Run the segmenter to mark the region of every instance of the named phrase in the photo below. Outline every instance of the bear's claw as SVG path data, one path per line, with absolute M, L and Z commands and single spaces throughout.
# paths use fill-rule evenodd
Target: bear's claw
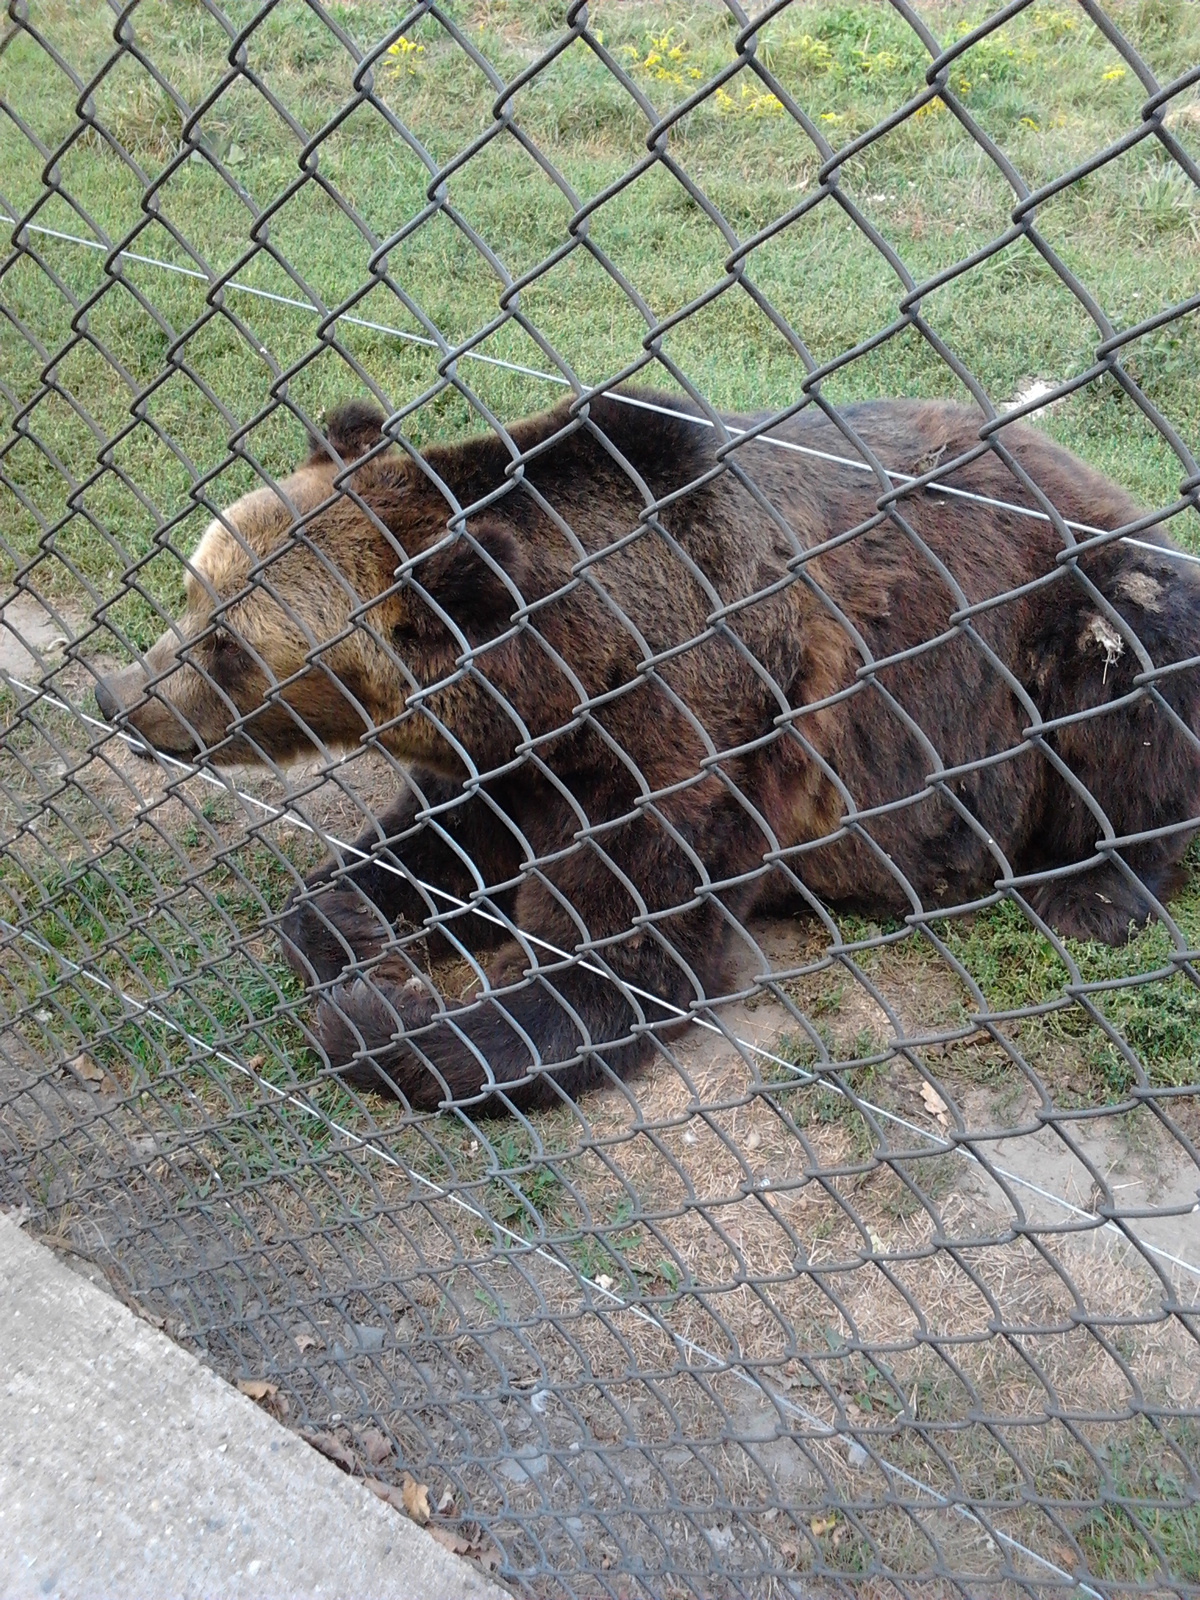
M 349 1083 L 378 1090 L 382 1079 L 394 1084 L 394 1073 L 399 1061 L 413 1057 L 403 1042 L 408 1034 L 428 1025 L 438 1008 L 422 979 L 411 975 L 400 984 L 377 969 L 375 973 L 335 984 L 318 1004 L 312 1029 L 331 1066 Z

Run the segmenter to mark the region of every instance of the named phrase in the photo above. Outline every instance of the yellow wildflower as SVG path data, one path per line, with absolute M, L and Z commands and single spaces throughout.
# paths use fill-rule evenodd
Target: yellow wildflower
M 425 46 L 401 36 L 385 51 L 385 62 L 388 70 L 393 76 L 398 77 L 406 73 L 410 76 L 415 76 L 417 71 L 414 59 L 417 55 L 424 52 Z

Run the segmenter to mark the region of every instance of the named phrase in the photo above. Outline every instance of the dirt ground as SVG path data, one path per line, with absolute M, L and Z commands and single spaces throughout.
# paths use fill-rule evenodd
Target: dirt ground
M 264 1381 L 264 1402 L 357 1470 L 396 1484 L 405 1470 L 429 1485 L 447 1534 L 471 1551 L 499 1551 L 502 1576 L 528 1595 L 821 1595 L 853 1582 L 858 1593 L 1031 1592 L 1059 1572 L 1144 1571 L 1160 1511 L 1110 1509 L 1143 1501 L 1148 1462 L 1186 1485 L 1196 1442 L 1180 1419 L 1200 1403 L 1194 1337 L 1200 1257 L 1193 1097 L 1131 1097 L 1111 1106 L 1068 1093 L 1072 1069 L 1016 1022 L 979 1029 L 959 980 L 914 935 L 837 959 L 813 919 L 756 920 L 728 1001 L 662 1044 L 650 1068 L 571 1107 L 511 1124 L 400 1114 L 394 1103 L 344 1094 L 304 1047 L 305 998 L 285 977 L 268 926 L 294 876 L 321 856 L 321 839 L 270 812 L 281 790 L 269 773 L 231 772 L 229 790 L 142 758 L 79 716 L 10 691 L 13 728 L 3 753 L 4 869 L 0 964 L 0 1186 L 4 1200 L 31 1205 L 42 1236 L 101 1267 L 121 1293 L 232 1379 Z M 297 768 L 288 780 L 300 816 L 346 840 L 395 782 L 383 760 L 360 756 L 330 774 Z M 55 619 L 27 614 L 0 665 L 27 682 L 60 652 Z M 57 695 L 86 711 L 87 669 L 67 657 L 51 679 Z M 85 873 L 98 858 L 115 890 Z M 818 1029 L 828 1063 L 805 1044 Z

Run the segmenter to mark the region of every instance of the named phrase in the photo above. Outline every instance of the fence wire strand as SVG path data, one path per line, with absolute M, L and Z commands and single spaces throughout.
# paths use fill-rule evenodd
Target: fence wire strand
M 1198 1198 L 1200 646 L 1195 245 L 1200 238 L 1200 30 L 1177 0 L 712 4 L 413 4 L 9 0 L 0 50 L 0 560 L 0 1198 L 107 1273 L 117 1293 L 232 1380 L 263 1379 L 266 1409 L 401 1505 L 404 1474 L 426 1485 L 442 1540 L 529 1596 L 1200 1594 Z

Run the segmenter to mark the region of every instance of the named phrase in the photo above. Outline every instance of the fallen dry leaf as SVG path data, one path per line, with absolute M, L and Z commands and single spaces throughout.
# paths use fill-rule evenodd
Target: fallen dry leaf
M 496 1547 L 481 1537 L 473 1540 L 460 1532 L 436 1526 L 430 1526 L 427 1531 L 441 1545 L 456 1556 L 464 1557 L 475 1562 L 486 1572 L 496 1572 L 503 1562 L 500 1553 Z
M 371 1464 L 378 1466 L 392 1454 L 392 1443 L 382 1431 L 374 1428 L 366 1428 L 360 1436 L 362 1447 Z
M 278 1421 L 286 1422 L 290 1414 L 290 1404 L 287 1396 L 279 1393 L 278 1386 L 263 1380 L 239 1380 L 237 1384 L 239 1391 L 251 1398 Z
M 441 1545 L 452 1553 L 459 1556 L 467 1555 L 472 1547 L 468 1540 L 450 1530 L 436 1526 L 432 1526 L 429 1531 L 433 1538 Z
M 256 1401 L 261 1401 L 278 1393 L 278 1386 L 260 1378 L 259 1380 L 238 1380 L 237 1387 L 241 1393 Z
M 454 1505 L 454 1491 L 448 1484 L 443 1490 L 436 1507 L 437 1514 L 443 1516 L 447 1515 L 452 1512 Z
M 398 1511 L 405 1511 L 401 1489 L 378 1479 L 368 1478 L 365 1483 L 369 1490 L 382 1500 L 393 1506 Z
M 322 1342 L 314 1333 L 303 1331 L 294 1335 L 294 1342 L 300 1353 L 304 1353 L 310 1349 L 321 1348 Z
M 492 1572 L 497 1571 L 501 1565 L 501 1558 L 500 1553 L 494 1545 L 486 1544 L 472 1546 L 469 1552 L 472 1558 L 476 1560 L 485 1571 Z
M 415 1481 L 409 1474 L 405 1473 L 402 1478 L 401 1489 L 404 1508 L 410 1518 L 422 1526 L 429 1522 L 431 1515 L 428 1486 Z
M 347 1473 L 353 1473 L 357 1465 L 356 1459 L 343 1443 L 333 1435 L 326 1432 L 305 1432 L 301 1435 L 310 1445 L 331 1460 Z
M 943 1127 L 947 1126 L 947 1116 L 948 1106 L 932 1085 L 927 1082 L 923 1082 L 920 1089 L 920 1094 L 926 1109 Z
M 82 1081 L 88 1084 L 100 1085 L 107 1075 L 104 1070 L 94 1059 L 87 1050 L 81 1052 L 68 1063 L 70 1070 Z

